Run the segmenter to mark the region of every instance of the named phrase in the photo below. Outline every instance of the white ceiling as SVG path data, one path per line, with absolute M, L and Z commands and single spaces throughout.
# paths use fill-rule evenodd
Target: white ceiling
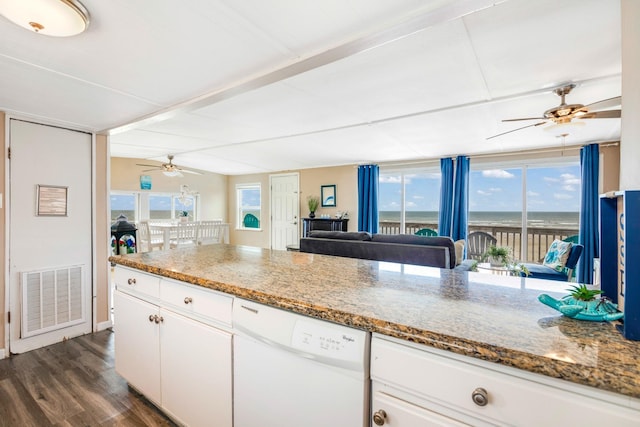
M 70 38 L 47 37 L 28 32 L 0 17 L 0 109 L 15 115 L 87 131 L 111 134 L 111 156 L 163 161 L 171 153 L 179 166 L 232 175 L 373 162 L 400 162 L 462 154 L 496 153 L 560 145 L 559 138 L 539 125 L 492 139 L 486 137 L 537 122 L 501 123 L 504 118 L 538 117 L 561 101 L 551 90 L 569 81 L 578 84 L 566 102 L 586 104 L 621 95 L 621 51 L 619 0 L 375 0 L 194 0 L 183 2 L 164 0 L 82 0 L 92 17 L 88 31 Z M 566 145 L 620 139 L 620 119 L 595 119 L 566 136 Z

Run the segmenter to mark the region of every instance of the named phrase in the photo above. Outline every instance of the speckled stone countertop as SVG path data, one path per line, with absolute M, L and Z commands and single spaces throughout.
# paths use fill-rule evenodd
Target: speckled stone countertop
M 539 293 L 548 293 L 557 297 L 566 293 L 567 283 L 555 282 L 398 264 L 229 245 L 212 245 L 198 248 L 173 250 L 111 257 L 112 262 L 162 276 L 198 285 L 287 310 L 489 361 L 634 397 L 640 398 L 640 342 L 625 340 L 612 323 L 587 322 L 567 318 L 536 300 Z

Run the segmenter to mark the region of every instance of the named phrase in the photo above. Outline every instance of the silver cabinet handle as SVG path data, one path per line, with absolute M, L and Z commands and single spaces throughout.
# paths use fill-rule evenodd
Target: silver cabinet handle
M 187 304 L 189 304 L 193 302 L 193 301 L 192 297 L 185 297 L 184 299 L 184 303 Z
M 153 322 L 154 320 L 154 315 L 149 315 L 149 322 Z
M 136 284 L 136 279 L 134 278 L 129 278 L 127 281 L 128 284 L 131 285 Z
M 162 320 L 164 320 L 162 316 L 155 315 L 154 318 L 155 323 L 158 324 L 162 322 L 164 321 Z
M 379 426 L 383 426 L 385 424 L 386 418 L 386 413 L 384 410 L 380 409 L 373 414 L 373 420 L 375 424 Z
M 489 400 L 487 391 L 483 388 L 479 387 L 472 392 L 472 399 L 475 404 L 479 406 L 485 406 L 488 404 Z

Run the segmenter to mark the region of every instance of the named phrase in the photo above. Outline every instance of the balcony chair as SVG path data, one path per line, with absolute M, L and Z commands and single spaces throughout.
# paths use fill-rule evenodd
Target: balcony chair
M 565 242 L 569 242 L 573 244 L 578 244 L 579 242 L 579 235 L 571 235 L 573 236 L 569 236 L 562 240 Z
M 578 244 L 572 244 L 569 252 L 565 266 L 561 271 L 558 271 L 545 265 L 536 263 L 523 263 L 529 273 L 527 277 L 539 279 L 562 281 L 570 281 L 573 277 L 575 268 L 585 246 Z M 526 276 L 523 271 L 519 274 L 524 277 Z
M 414 233 L 416 234 L 414 235 L 427 236 L 438 236 L 438 234 L 435 230 L 428 228 L 422 228 L 424 229 L 420 229 Z
M 470 233 L 467 237 L 467 258 L 475 260 L 482 261 L 486 252 L 487 252 L 490 246 L 495 246 L 497 243 L 497 239 L 490 234 L 482 231 L 475 231 Z
M 244 216 L 243 220 L 243 224 L 245 228 L 259 228 L 259 219 L 254 215 L 249 213 Z

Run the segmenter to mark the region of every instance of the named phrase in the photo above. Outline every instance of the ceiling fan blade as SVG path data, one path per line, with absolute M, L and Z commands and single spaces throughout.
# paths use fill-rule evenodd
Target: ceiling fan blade
M 155 167 L 159 168 L 162 166 L 158 165 L 144 164 L 135 164 L 138 166 L 151 167 Z
M 606 110 L 604 111 L 598 111 L 575 116 L 576 118 L 583 119 L 606 118 L 621 118 L 621 110 Z
M 546 120 L 546 118 L 544 117 L 529 117 L 531 118 L 526 118 L 508 119 L 503 119 L 502 122 L 522 121 L 527 120 Z
M 521 130 L 526 128 L 539 126 L 544 124 L 548 122 L 544 121 L 541 121 L 543 122 L 540 122 L 522 127 L 505 132 L 488 137 L 485 139 L 487 140 L 508 134 L 516 131 Z
M 141 172 L 148 172 L 159 171 L 162 169 L 160 168 L 156 168 L 152 169 L 146 169 Z
M 190 170 L 179 168 L 178 169 L 179 171 L 185 173 L 200 175 L 202 175 L 202 173 Z
M 617 96 L 619 97 L 615 97 L 595 102 L 591 104 L 585 105 L 584 108 L 590 111 L 597 110 L 601 110 L 605 108 L 609 108 L 621 105 L 621 96 Z

